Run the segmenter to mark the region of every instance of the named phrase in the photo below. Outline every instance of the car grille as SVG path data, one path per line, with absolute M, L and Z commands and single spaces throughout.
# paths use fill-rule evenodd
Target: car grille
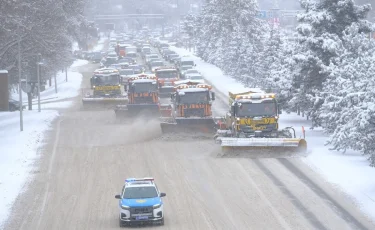
M 152 214 L 153 208 L 154 207 L 133 207 L 135 208 L 130 208 L 130 211 L 131 215 L 138 214 Z

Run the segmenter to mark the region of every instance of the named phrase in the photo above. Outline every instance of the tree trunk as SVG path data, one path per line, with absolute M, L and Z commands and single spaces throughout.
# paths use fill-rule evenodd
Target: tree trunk
M 32 94 L 30 91 L 28 94 L 27 92 L 28 102 L 28 110 L 32 110 Z

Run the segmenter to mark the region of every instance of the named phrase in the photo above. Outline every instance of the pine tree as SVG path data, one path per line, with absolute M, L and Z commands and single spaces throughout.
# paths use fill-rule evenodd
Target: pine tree
M 332 145 L 333 149 L 343 151 L 350 149 L 356 150 L 368 155 L 372 166 L 375 166 L 375 84 L 374 80 L 375 72 L 375 41 L 368 38 L 368 34 L 361 33 L 360 27 L 354 24 L 345 31 L 340 49 L 340 55 L 335 59 L 336 64 L 332 64 L 327 68 L 330 73 L 327 79 L 324 89 L 326 95 L 324 103 L 321 109 L 320 118 L 322 119 L 324 128 L 328 133 L 332 134 L 328 143 Z
M 326 67 L 329 66 L 334 59 L 338 55 L 336 51 L 337 45 L 343 37 L 343 32 L 355 22 L 358 26 L 359 33 L 366 33 L 370 32 L 369 24 L 365 19 L 370 9 L 368 5 L 362 6 L 356 6 L 353 0 L 322 0 L 318 2 L 310 0 L 301 0 L 301 7 L 307 11 L 298 18 L 301 24 L 297 27 L 300 37 L 299 41 L 303 51 L 298 56 L 298 62 L 300 70 L 299 76 L 295 85 L 299 85 L 298 92 L 293 100 L 298 101 L 302 110 L 308 114 L 313 119 L 313 126 L 318 126 L 322 124 L 319 118 L 319 110 L 324 101 L 320 94 L 326 80 L 330 73 L 326 71 Z

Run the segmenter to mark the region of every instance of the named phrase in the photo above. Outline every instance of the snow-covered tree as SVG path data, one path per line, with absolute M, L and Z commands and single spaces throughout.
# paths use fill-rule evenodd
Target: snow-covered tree
M 10 0 L 2 0 L 0 4 L 0 69 L 7 69 L 10 73 L 11 77 L 16 76 L 18 51 L 17 47 L 18 39 L 21 38 L 21 52 L 22 62 L 28 64 L 22 66 L 26 73 L 36 73 L 35 68 L 37 60 L 38 54 L 42 55 L 48 65 L 44 66 L 44 71 L 52 72 L 60 69 L 66 66 L 72 62 L 72 56 L 71 49 L 73 41 L 81 39 L 84 35 L 81 27 L 87 25 L 83 14 L 86 0 L 62 0 L 58 1 L 52 0 L 36 0 L 32 1 Z
M 319 1 L 311 0 L 301 0 L 301 6 L 306 12 L 299 17 L 300 24 L 297 28 L 300 36 L 299 40 L 302 52 L 297 55 L 300 72 L 295 84 L 299 86 L 298 93 L 294 95 L 294 101 L 298 101 L 302 110 L 312 117 L 314 127 L 321 124 L 318 113 L 320 108 L 324 101 L 320 94 L 326 80 L 330 73 L 326 71 L 326 67 L 330 65 L 338 55 L 337 50 L 341 40 L 344 35 L 344 31 L 354 23 L 356 23 L 359 33 L 370 33 L 370 26 L 369 22 L 365 20 L 370 9 L 370 5 L 356 6 L 353 0 L 323 0 Z
M 197 45 L 197 53 L 201 58 L 222 68 L 226 73 L 231 75 L 240 80 L 249 86 L 258 86 L 262 75 L 261 55 L 267 29 L 265 23 L 256 17 L 258 8 L 257 1 L 253 0 L 208 0 L 201 14 L 197 18 L 195 25 L 196 30 L 195 33 Z
M 359 25 L 354 24 L 346 30 L 343 36 L 335 63 L 327 67 L 327 72 L 330 73 L 324 86 L 322 94 L 326 97 L 320 112 L 320 117 L 323 122 L 323 126 L 331 136 L 329 143 L 336 150 L 345 151 L 348 149 L 353 149 L 361 152 L 369 156 L 372 166 L 375 166 L 375 72 L 375 41 L 369 38 L 367 33 L 361 33 Z

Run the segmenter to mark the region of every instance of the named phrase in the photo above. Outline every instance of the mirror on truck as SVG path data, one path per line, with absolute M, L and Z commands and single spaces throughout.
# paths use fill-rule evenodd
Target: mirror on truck
M 215 97 L 215 92 L 211 92 L 211 95 L 212 101 L 215 101 L 216 95 Z
M 235 117 L 235 105 L 232 105 L 231 108 L 231 116 L 234 117 Z
M 128 90 L 128 87 L 125 83 L 124 88 L 124 89 L 127 93 Z
M 280 104 L 276 105 L 278 106 L 278 114 L 282 114 L 282 110 Z

